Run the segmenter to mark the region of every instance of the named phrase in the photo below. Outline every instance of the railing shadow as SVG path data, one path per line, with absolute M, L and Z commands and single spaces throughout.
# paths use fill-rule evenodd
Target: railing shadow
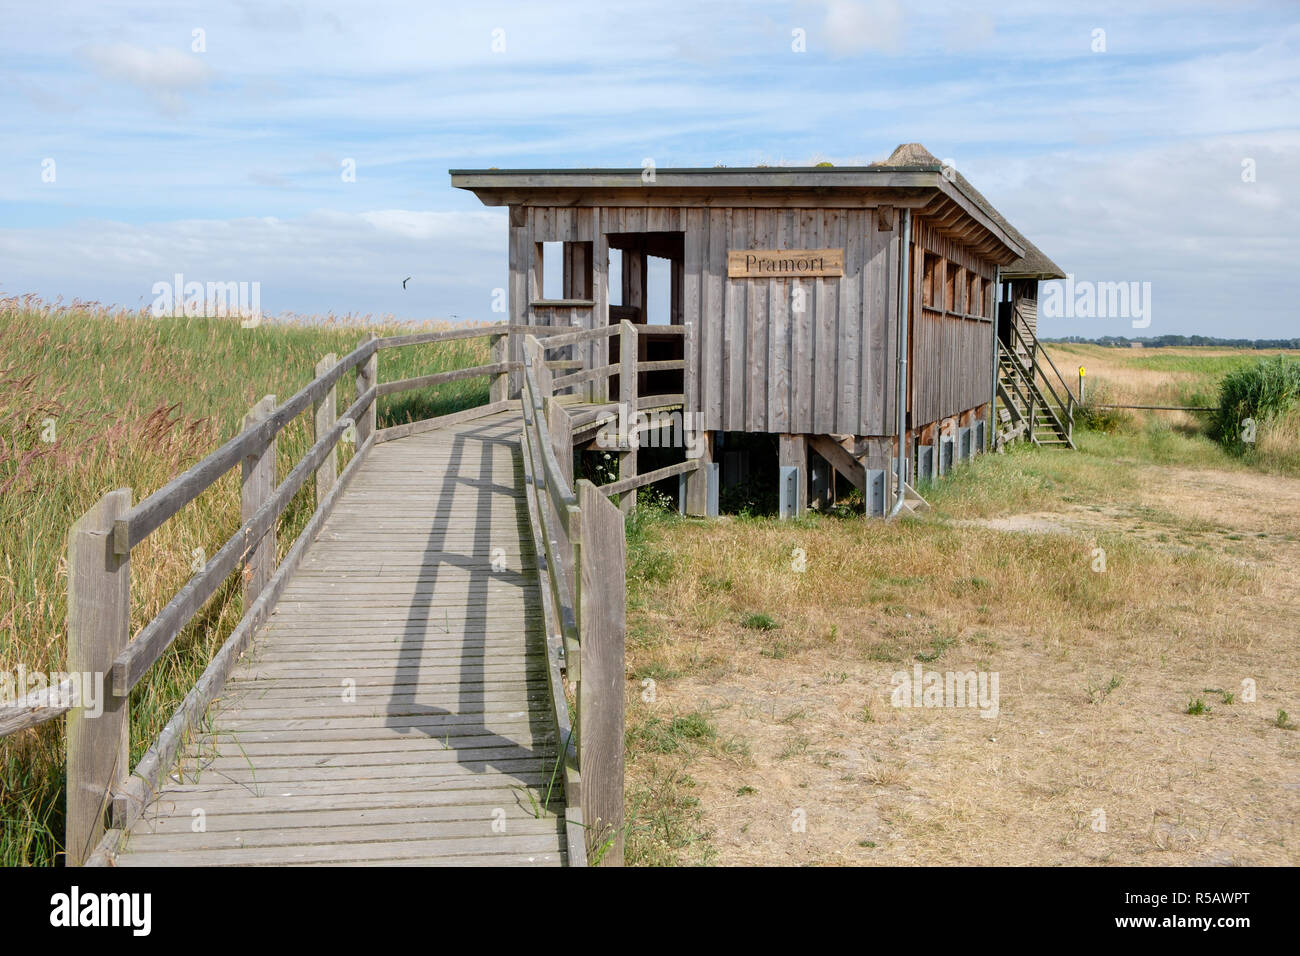
M 546 711 L 544 628 L 526 505 L 521 495 L 522 463 L 517 437 L 519 422 L 515 418 L 458 428 L 449 440 L 426 437 L 417 441 L 439 441 L 439 452 L 449 455 L 442 476 L 430 483 L 424 500 L 436 502 L 413 597 L 409 606 L 387 711 L 387 726 L 398 732 L 440 739 L 460 738 L 456 762 L 477 775 L 495 771 L 526 785 L 541 779 L 544 801 L 558 746 Z M 420 702 L 422 672 L 449 664 L 459 664 L 455 709 Z M 513 721 L 514 711 L 488 711 L 493 686 L 524 685 L 526 709 Z M 511 484 L 498 484 L 492 475 L 504 450 L 510 452 Z M 505 570 L 493 570 L 494 549 L 504 549 Z M 514 721 L 529 729 L 526 735 L 497 729 Z M 439 677 L 432 690 L 435 695 L 450 689 Z M 493 598 L 503 585 L 512 591 Z M 513 600 L 513 588 L 521 592 L 522 601 Z M 558 776 L 553 795 L 561 793 Z M 518 556 L 511 555 L 517 541 Z

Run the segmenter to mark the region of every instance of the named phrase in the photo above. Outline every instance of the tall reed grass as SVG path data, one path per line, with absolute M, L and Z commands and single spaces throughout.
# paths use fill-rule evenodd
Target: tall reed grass
M 314 366 L 326 353 L 347 354 L 370 332 L 381 335 L 438 328 L 438 323 L 404 323 L 365 316 L 296 317 L 245 330 L 237 319 L 159 318 L 84 302 L 45 302 L 29 297 L 0 299 L 0 672 L 62 670 L 66 657 L 66 535 L 71 524 L 108 490 L 126 486 L 138 502 L 237 433 L 243 414 L 266 393 L 285 400 L 314 377 Z M 53 865 L 60 861 L 63 833 L 64 719 L 0 739 L 0 865 Z M 153 618 L 191 575 L 196 549 L 212 556 L 240 525 L 238 476 L 228 474 L 140 545 L 132 554 L 132 633 Z M 132 694 L 131 760 L 137 761 L 244 612 L 236 574 L 195 618 Z M 487 363 L 486 338 L 384 351 L 378 360 L 381 382 Z M 380 428 L 486 402 L 487 379 L 471 379 L 379 400 Z M 286 426 L 277 443 L 278 479 L 282 481 L 313 441 L 310 410 Z M 277 531 L 281 555 L 290 546 L 314 508 L 314 489 L 309 481 L 287 508 Z M 356 397 L 351 375 L 340 386 L 340 410 Z
M 1227 373 L 1219 383 L 1218 409 L 1214 419 L 1215 436 L 1228 448 L 1235 451 L 1243 451 L 1258 441 L 1259 433 L 1277 424 L 1300 403 L 1300 362 L 1279 355 Z

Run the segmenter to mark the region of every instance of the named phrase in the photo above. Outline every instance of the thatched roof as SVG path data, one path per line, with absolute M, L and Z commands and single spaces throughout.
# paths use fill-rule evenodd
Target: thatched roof
M 1001 274 L 1004 279 L 1026 278 L 1049 279 L 1065 278 L 1065 272 L 1004 218 L 981 193 L 970 184 L 960 172 L 954 169 L 955 180 L 960 189 L 1009 235 L 1025 248 L 1025 255 L 1011 264 L 1002 268 Z M 942 162 L 919 143 L 900 144 L 885 161 L 870 164 L 877 167 L 907 168 L 940 171 L 944 168 Z

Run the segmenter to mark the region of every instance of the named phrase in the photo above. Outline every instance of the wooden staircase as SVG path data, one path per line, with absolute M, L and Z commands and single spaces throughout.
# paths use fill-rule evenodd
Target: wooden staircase
M 1077 401 L 1047 354 L 1040 349 L 1036 337 L 1030 333 L 1027 341 L 1024 333 L 1013 325 L 1015 342 L 1011 348 L 998 341 L 997 422 L 995 429 L 995 448 L 1000 449 L 1010 442 L 1024 438 L 1039 446 L 1075 447 L 1072 437 L 1074 411 Z

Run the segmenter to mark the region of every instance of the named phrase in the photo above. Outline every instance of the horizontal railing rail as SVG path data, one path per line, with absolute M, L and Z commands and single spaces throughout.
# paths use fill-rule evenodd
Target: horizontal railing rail
M 523 447 L 526 475 L 532 491 L 534 535 L 544 551 L 539 557 L 548 585 L 548 643 L 553 649 L 557 668 L 577 689 L 577 768 L 580 818 L 586 831 L 586 857 L 591 863 L 621 864 L 623 855 L 623 705 L 625 608 L 625 538 L 622 514 L 608 501 L 604 490 L 583 479 L 573 485 L 572 420 L 553 394 L 560 379 L 553 379 L 545 364 L 543 342 L 528 336 L 524 341 Z M 567 709 L 567 698 L 554 686 L 559 674 L 552 675 L 557 710 Z
M 252 451 L 264 449 L 284 427 L 332 388 L 345 372 L 366 362 L 375 352 L 374 339 L 363 343 L 323 375 L 315 378 L 263 420 L 245 429 L 220 448 L 134 506 L 114 524 L 113 546 L 118 555 L 127 554 L 154 531 L 238 464 Z
M 1035 336 L 1031 342 L 1026 339 L 1018 324 L 1013 322 L 1010 326 L 1020 345 L 1027 350 L 1029 357 L 1028 373 L 1032 384 L 1037 384 L 1039 379 L 1055 403 L 1054 412 L 1063 429 L 1066 428 L 1065 421 L 1069 420 L 1071 433 L 1074 410 L 1078 403 L 1077 398 L 1056 367 L 1047 351 L 1041 348 Z M 1046 373 L 1043 366 L 1038 360 L 1040 356 L 1045 359 L 1066 397 L 1062 399 L 1051 379 Z M 1016 362 L 1020 361 L 1012 349 L 1011 359 Z
M 639 327 L 627 322 L 583 330 L 504 323 L 366 339 L 340 360 L 328 355 L 311 380 L 283 404 L 268 396 L 250 411 L 239 434 L 135 505 L 127 488 L 108 493 L 77 522 L 68 536 L 68 669 L 106 674 L 105 715 L 86 721 L 74 680 L 31 695 L 0 713 L 0 736 L 68 714 L 67 863 L 103 862 L 146 807 L 258 628 L 267 619 L 290 575 L 375 444 L 523 405 L 522 445 L 530 513 L 544 571 L 544 605 L 549 608 L 547 644 L 554 649 L 557 741 L 566 759 L 573 825 L 584 838 L 570 844 L 570 862 L 621 863 L 624 587 L 625 544 L 621 514 L 607 498 L 618 493 L 621 507 L 635 500 L 635 488 L 700 467 L 694 459 L 642 475 L 627 473 L 608 486 L 573 480 L 573 421 L 556 396 L 557 389 L 618 378 L 620 399 L 631 411 L 683 403 L 681 394 L 637 398 L 637 373 L 685 369 L 686 360 L 637 361 L 637 334 L 684 335 L 682 327 Z M 241 525 L 132 638 L 130 631 L 130 560 L 134 549 L 237 466 L 241 469 Z M 128 769 L 129 696 L 184 630 L 235 574 L 243 581 L 244 614 L 141 760 Z M 379 398 L 483 376 L 490 380 L 488 404 L 378 430 Z M 377 358 L 382 351 L 488 337 L 489 363 L 379 383 Z M 276 483 L 276 439 L 293 421 L 311 410 L 315 438 L 282 481 Z M 282 560 L 276 561 L 276 534 L 282 515 L 311 478 L 315 484 L 315 508 Z M 619 361 L 591 368 L 589 360 L 545 356 L 552 349 L 598 342 L 617 333 L 621 338 Z M 356 399 L 339 415 L 338 384 L 348 372 L 356 376 Z M 346 435 L 356 451 L 340 473 L 337 455 Z M 568 721 L 565 680 L 574 688 L 578 720 Z M 517 398 L 511 398 L 512 375 L 522 377 Z M 635 470 L 635 450 L 624 456 Z
M 252 545 L 261 540 L 279 519 L 293 497 L 315 472 L 327 454 L 333 453 L 338 442 L 375 399 L 376 389 L 372 386 L 337 421 L 334 427 L 313 445 L 266 502 L 227 541 L 136 636 L 114 660 L 112 668 L 112 692 L 119 697 L 126 696 L 236 568 L 248 558 Z
M 313 379 L 279 406 L 270 395 L 250 411 L 240 432 L 215 451 L 133 506 L 128 488 L 110 492 L 78 521 L 69 536 L 68 669 L 106 675 L 104 715 L 86 721 L 74 682 L 29 697 L 0 714 L 0 735 L 31 727 L 68 712 L 67 863 L 104 862 L 105 853 L 136 820 L 178 756 L 180 747 L 220 690 L 239 653 L 270 612 L 284 584 L 372 446 L 388 437 L 376 430 L 378 398 L 479 376 L 490 378 L 490 404 L 385 430 L 434 428 L 510 406 L 507 376 L 523 366 L 506 360 L 509 337 L 524 332 L 546 336 L 549 330 L 502 323 L 379 338 L 370 335 L 341 360 L 330 356 L 317 366 Z M 128 628 L 131 551 L 237 466 L 241 466 L 241 525 L 132 639 Z M 243 580 L 244 614 L 143 759 L 129 773 L 124 758 L 129 737 L 128 696 L 194 618 L 235 573 Z M 491 363 L 379 384 L 377 358 L 381 350 L 488 337 Z M 314 412 L 315 439 L 280 483 L 275 482 L 276 439 L 290 423 L 309 410 Z M 317 505 L 281 562 L 275 560 L 277 526 L 290 503 L 314 476 Z M 337 411 L 339 381 L 350 371 L 356 376 L 356 399 L 340 416 Z M 355 454 L 340 474 L 337 468 L 338 447 L 347 435 L 354 440 Z
M 1056 432 L 1064 435 L 1067 443 L 1072 447 L 1073 419 L 1075 404 L 1072 393 L 1065 389 L 1069 398 L 1063 403 L 1047 379 L 1043 377 L 1031 351 L 1028 367 L 1013 350 L 998 341 L 999 367 L 1009 369 L 1011 373 L 1008 382 L 1026 411 L 1022 415 L 1011 395 L 1006 390 L 999 375 L 999 393 L 1006 405 L 1016 417 L 1023 418 L 1024 429 L 1016 432 L 1026 434 L 1031 441 L 1039 441 L 1035 428 L 1039 411 L 1046 415 Z M 1039 383 L 1039 379 L 1046 388 L 1046 395 Z M 1048 400 L 1048 394 L 1055 402 Z

